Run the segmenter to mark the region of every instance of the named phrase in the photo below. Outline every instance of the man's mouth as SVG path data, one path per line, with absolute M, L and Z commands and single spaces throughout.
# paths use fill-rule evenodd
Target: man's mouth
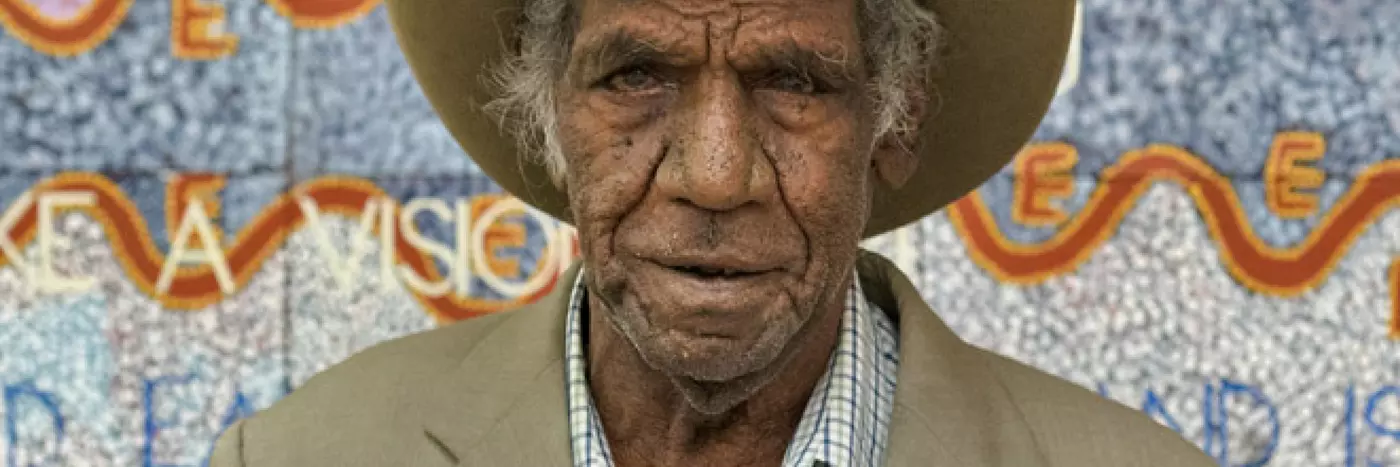
M 632 264 L 637 293 L 641 294 L 642 301 L 653 305 L 667 328 L 684 330 L 692 335 L 718 337 L 748 335 L 753 329 L 752 316 L 758 316 L 776 300 L 781 300 L 786 269 L 784 264 L 762 257 L 764 253 L 746 254 L 739 252 L 707 253 L 690 255 L 682 253 L 646 258 Z
M 654 258 L 653 262 L 660 266 L 675 272 L 699 279 L 712 280 L 735 280 L 751 278 L 777 271 L 779 267 L 746 256 L 736 255 L 679 255 L 672 257 Z
M 704 266 L 667 266 L 672 270 L 706 279 L 737 279 L 747 277 L 755 276 L 768 271 L 761 271 L 741 269 Z

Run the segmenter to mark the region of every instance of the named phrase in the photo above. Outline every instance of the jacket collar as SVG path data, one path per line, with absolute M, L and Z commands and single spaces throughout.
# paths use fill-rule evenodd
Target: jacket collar
M 581 267 L 576 263 L 566 271 L 549 294 L 529 306 L 493 317 L 475 318 L 495 321 L 481 324 L 493 326 L 455 369 L 443 375 L 441 382 L 425 388 L 425 434 L 460 465 L 518 465 L 571 466 L 563 367 L 566 308 L 570 290 Z
M 866 296 L 899 325 L 901 358 L 887 456 L 888 466 L 969 465 L 1005 465 L 1032 466 L 1044 463 L 1028 428 L 990 365 L 988 355 L 965 344 L 934 314 L 907 278 L 888 259 L 863 251 L 856 267 Z M 455 369 L 443 376 L 443 382 L 424 389 L 425 434 L 459 465 L 571 465 L 563 360 L 566 311 L 571 287 L 580 271 L 577 263 L 563 274 L 552 292 L 534 304 L 498 317 L 488 325 L 495 326 Z
M 892 467 L 915 466 L 1003 466 L 1033 467 L 1047 464 L 1029 429 L 991 365 L 989 354 L 968 345 L 953 333 L 931 309 L 907 277 L 888 260 L 874 253 L 863 252 L 857 266 L 866 296 L 898 322 L 900 337 L 900 360 L 886 464 Z

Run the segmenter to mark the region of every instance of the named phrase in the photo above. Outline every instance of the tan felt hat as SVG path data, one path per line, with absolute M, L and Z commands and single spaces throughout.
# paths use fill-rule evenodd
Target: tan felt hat
M 866 236 L 879 234 L 926 216 L 975 189 L 1004 166 L 1027 141 L 1046 111 L 1056 89 L 1071 34 L 1075 4 L 1074 0 L 925 0 L 944 28 L 944 52 L 931 85 L 935 100 L 916 149 L 920 158 L 916 173 L 902 189 L 877 188 Z M 481 169 L 509 192 L 542 211 L 568 222 L 568 196 L 551 183 L 544 166 L 520 158 L 514 141 L 482 108 L 494 92 L 482 76 L 488 66 L 502 62 L 521 0 L 387 0 L 387 6 L 400 44 L 425 94 L 452 134 Z

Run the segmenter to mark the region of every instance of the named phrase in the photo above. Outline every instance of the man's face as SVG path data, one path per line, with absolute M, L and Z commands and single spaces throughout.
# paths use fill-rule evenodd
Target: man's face
M 869 212 L 872 186 L 871 113 L 856 21 L 856 0 L 583 0 L 569 64 L 558 86 L 561 141 L 568 164 L 566 182 L 586 264 L 590 289 L 606 306 L 601 312 L 631 340 L 648 364 L 666 374 L 702 382 L 721 382 L 777 370 L 782 356 L 805 336 L 807 324 L 839 311 Z

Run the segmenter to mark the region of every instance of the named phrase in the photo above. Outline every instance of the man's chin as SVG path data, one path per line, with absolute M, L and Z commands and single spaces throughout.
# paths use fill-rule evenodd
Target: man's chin
M 721 383 L 737 379 L 762 370 L 770 365 L 774 355 L 769 355 L 759 344 L 727 338 L 686 335 L 678 335 L 674 333 L 661 339 L 654 348 L 657 370 L 670 375 L 708 383 Z
M 613 314 L 608 316 L 614 326 L 632 345 L 646 365 L 674 381 L 694 408 L 705 413 L 727 410 L 747 399 L 775 378 L 783 367 L 784 360 L 791 357 L 785 350 L 796 336 L 800 324 L 796 320 L 772 319 L 756 322 L 762 331 L 741 337 L 711 336 L 672 327 L 654 327 L 652 321 L 638 318 L 641 314 Z
M 649 349 L 642 350 L 643 357 L 656 370 L 670 377 L 693 409 L 708 415 L 717 415 L 727 412 L 747 400 L 776 378 L 781 369 L 782 346 L 767 347 L 764 342 L 751 343 L 721 338 L 694 336 L 667 336 L 664 342 L 653 342 Z
M 759 335 L 746 339 L 706 336 L 673 330 L 653 336 L 648 343 L 638 342 L 638 348 L 647 362 L 657 370 L 674 378 L 684 378 L 700 383 L 724 383 L 753 378 L 768 372 L 776 373 L 780 366 L 776 364 L 790 335 L 778 329 L 769 329 Z

